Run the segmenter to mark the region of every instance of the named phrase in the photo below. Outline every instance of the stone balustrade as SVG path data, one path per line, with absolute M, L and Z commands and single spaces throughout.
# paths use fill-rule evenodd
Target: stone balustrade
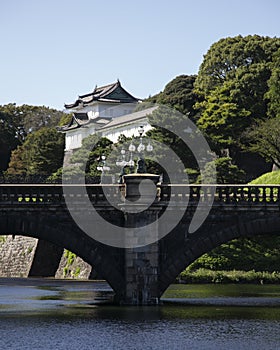
M 168 200 L 181 201 L 187 200 L 191 203 L 200 201 L 205 202 L 214 200 L 214 204 L 233 204 L 272 203 L 280 203 L 280 185 L 242 185 L 238 184 L 222 185 L 183 185 L 180 184 L 176 185 L 161 185 L 161 201 L 170 201 Z
M 159 186 L 160 192 L 160 202 L 163 203 L 171 201 L 178 203 L 188 201 L 190 204 L 197 201 L 205 202 L 214 200 L 214 204 L 258 204 L 276 204 L 280 203 L 280 185 L 242 185 L 238 184 L 222 185 L 181 185 L 183 184 L 167 185 L 163 184 Z M 30 205 L 50 203 L 63 203 L 66 195 L 61 184 L 0 184 L 0 204 L 19 204 Z M 124 185 L 102 185 L 90 184 L 86 185 L 86 194 L 81 194 L 80 188 L 82 185 L 67 184 L 68 188 L 67 195 L 82 200 L 81 196 L 86 196 L 93 203 L 104 203 L 109 201 L 111 196 L 115 203 L 118 198 L 121 202 L 121 197 L 124 193 L 123 188 Z

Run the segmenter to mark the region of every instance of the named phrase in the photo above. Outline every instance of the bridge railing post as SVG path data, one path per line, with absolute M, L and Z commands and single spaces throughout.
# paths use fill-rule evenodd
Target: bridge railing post
M 270 201 L 272 204 L 275 200 L 274 199 L 274 186 L 270 187 L 270 191 L 269 198 L 270 196 Z
M 244 191 L 244 187 L 242 187 L 244 186 L 240 187 L 240 197 L 242 202 L 246 201 L 245 200 Z

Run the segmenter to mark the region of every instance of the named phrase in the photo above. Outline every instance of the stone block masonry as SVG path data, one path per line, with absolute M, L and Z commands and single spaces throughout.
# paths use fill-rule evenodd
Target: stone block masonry
M 81 258 L 74 254 L 66 250 L 65 249 L 61 258 L 59 266 L 55 274 L 55 278 L 60 278 L 60 279 L 64 278 L 87 279 L 89 279 L 96 276 L 92 276 L 92 266 L 87 263 L 81 259 Z
M 2 238 L 0 245 L 0 277 L 28 277 L 29 273 L 33 260 L 37 245 L 38 239 L 29 237 L 17 236 L 1 236 Z
M 62 255 L 63 249 L 54 246 L 45 241 L 30 237 L 22 236 L 14 236 L 8 235 L 6 236 L 0 236 L 0 277 L 20 278 L 35 277 L 77 278 L 86 279 L 93 277 L 92 267 L 74 254 L 71 253 L 65 250 Z M 71 259 L 66 256 L 72 254 Z

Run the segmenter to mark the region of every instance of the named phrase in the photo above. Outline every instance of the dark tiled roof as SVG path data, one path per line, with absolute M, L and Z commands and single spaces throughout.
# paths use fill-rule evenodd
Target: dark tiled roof
M 74 113 L 71 120 L 68 124 L 61 127 L 57 127 L 57 130 L 63 132 L 80 128 L 80 127 L 85 126 L 91 123 L 94 123 L 99 125 L 102 126 L 110 122 L 111 120 L 112 119 L 107 119 L 99 117 L 98 117 L 91 119 L 88 118 L 88 114 L 86 113 Z
M 126 125 L 137 121 L 145 118 L 154 111 L 158 106 L 153 107 L 122 116 L 110 119 L 99 117 L 92 119 L 87 119 L 81 120 L 81 114 L 88 114 L 84 113 L 74 113 L 71 121 L 68 125 L 58 128 L 58 130 L 63 132 L 79 128 L 87 125 L 91 123 L 95 123 L 95 124 L 99 125 L 99 130 L 110 129 L 122 125 Z
M 130 94 L 123 88 L 118 80 L 117 82 L 104 86 L 98 87 L 96 86 L 93 92 L 82 95 L 79 95 L 78 99 L 74 103 L 70 104 L 65 104 L 65 108 L 68 109 L 74 108 L 81 104 L 82 106 L 86 106 L 94 101 L 108 102 L 115 103 L 128 103 L 137 102 L 140 100 Z
M 157 106 L 146 109 L 144 109 L 140 111 L 134 112 L 133 113 L 122 116 L 115 118 L 113 118 L 110 122 L 103 126 L 102 126 L 101 130 L 113 128 L 120 125 L 125 125 L 129 123 L 135 122 L 138 120 L 140 120 L 147 117 L 147 115 L 150 115 L 154 110 L 158 108 Z

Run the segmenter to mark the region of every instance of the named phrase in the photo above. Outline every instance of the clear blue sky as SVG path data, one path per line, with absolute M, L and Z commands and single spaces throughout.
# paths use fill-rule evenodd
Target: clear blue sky
M 230 36 L 256 34 L 280 38 L 280 0 L 175 0 L 171 1 L 161 0 L 98 0 L 10 0 L 0 2 L 0 14 L 1 61 L 0 68 L 0 105 L 12 102 L 20 104 L 44 105 L 62 110 L 64 103 L 72 103 L 78 95 L 92 91 L 95 85 L 101 85 L 120 80 L 125 88 L 137 97 L 143 98 L 161 91 L 168 82 L 176 76 L 182 74 L 196 74 L 206 52 L 212 44 L 222 38 Z

